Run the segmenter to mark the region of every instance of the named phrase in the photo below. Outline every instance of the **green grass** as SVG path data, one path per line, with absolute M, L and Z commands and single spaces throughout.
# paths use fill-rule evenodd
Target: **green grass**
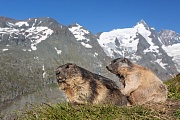
M 19 120 L 171 120 L 180 119 L 180 108 L 177 106 L 175 110 L 173 105 L 172 109 L 171 106 L 164 105 L 163 107 L 158 107 L 158 103 L 157 105 L 157 109 L 156 107 L 148 106 L 138 106 L 120 107 L 112 105 L 88 105 L 90 104 L 82 105 L 73 105 L 66 103 L 53 104 L 51 105 L 45 103 L 41 105 L 37 106 L 32 106 L 32 108 L 25 111 L 21 112 L 16 119 Z M 180 76 L 178 76 L 170 80 L 163 82 L 167 85 L 168 89 L 168 99 L 174 101 L 179 101 L 180 99 Z M 179 105 L 180 107 L 180 104 L 176 104 Z
M 64 103 L 60 103 L 62 104 L 50 105 L 44 104 L 33 108 L 30 110 L 25 111 L 22 115 L 17 118 L 17 120 L 88 120 L 116 120 L 114 119 L 119 120 L 145 120 L 143 119 L 152 120 L 164 120 L 169 118 L 167 117 L 161 117 L 164 113 L 161 111 L 155 111 L 152 109 L 147 108 L 142 106 L 120 107 L 111 105 L 94 105 L 96 106 L 88 105 L 79 105 L 74 106 L 70 104 Z
M 168 98 L 173 99 L 180 99 L 180 75 L 176 76 L 176 77 L 171 79 L 164 82 L 167 86 L 168 88 Z
M 175 111 L 173 115 L 178 119 L 180 119 L 180 109 L 179 109 Z

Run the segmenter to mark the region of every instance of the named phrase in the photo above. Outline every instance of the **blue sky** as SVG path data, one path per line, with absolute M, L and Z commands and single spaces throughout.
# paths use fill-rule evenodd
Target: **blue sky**
M 161 29 L 170 29 L 180 34 L 180 0 L 1 0 L 0 4 L 0 16 L 4 16 L 15 19 L 22 20 L 34 17 L 49 17 L 53 18 L 59 22 L 59 23 L 64 25 L 68 25 L 72 23 L 77 23 L 94 33 L 107 31 L 118 28 L 125 28 L 134 26 L 136 23 L 142 19 L 150 26 L 155 28 L 157 31 Z

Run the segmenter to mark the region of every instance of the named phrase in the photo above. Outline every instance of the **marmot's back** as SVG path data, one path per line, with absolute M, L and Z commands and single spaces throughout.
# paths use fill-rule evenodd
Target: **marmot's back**
M 107 87 L 107 89 L 112 89 L 117 88 L 118 90 L 118 87 L 115 82 L 110 79 L 105 77 L 91 72 L 81 67 L 77 66 L 78 70 L 82 72 L 80 72 L 82 76 L 82 78 L 84 78 L 88 80 L 96 80 L 100 81 L 103 85 Z

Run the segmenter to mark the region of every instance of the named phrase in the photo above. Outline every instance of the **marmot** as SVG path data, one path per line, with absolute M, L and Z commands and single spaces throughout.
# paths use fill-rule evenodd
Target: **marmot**
M 167 88 L 165 84 L 152 72 L 148 69 L 144 67 L 133 63 L 128 60 L 129 59 L 123 58 L 119 58 L 112 60 L 110 64 L 105 67 L 111 72 L 117 75 L 120 79 L 121 84 L 120 89 L 121 93 L 128 96 L 128 100 L 132 103 L 130 104 L 143 104 L 149 102 L 165 102 L 167 98 Z
M 120 106 L 125 105 L 129 104 L 128 103 L 127 97 L 124 95 L 122 95 L 117 85 L 111 80 L 102 76 L 93 73 L 80 67 L 75 64 L 69 63 L 66 64 L 58 67 L 56 71 L 56 76 L 59 87 L 64 93 L 70 103 L 81 104 L 90 103 L 92 104 L 107 103 Z

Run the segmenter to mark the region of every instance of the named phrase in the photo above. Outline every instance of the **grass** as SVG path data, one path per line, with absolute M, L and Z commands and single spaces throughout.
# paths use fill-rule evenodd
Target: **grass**
M 180 99 L 180 75 L 177 75 L 175 78 L 168 80 L 164 82 L 166 84 L 168 88 L 168 98 L 173 99 Z
M 121 120 L 133 120 L 131 119 L 138 120 L 145 120 L 143 119 L 152 120 L 164 120 L 169 118 L 162 115 L 165 113 L 161 112 L 153 111 L 153 109 L 150 109 L 143 106 L 142 106 L 120 107 L 111 105 L 94 105 L 96 106 L 88 105 L 79 105 L 74 106 L 70 104 L 65 103 L 61 103 L 61 104 L 52 105 L 42 104 L 44 105 L 37 106 L 30 110 L 25 111 L 22 115 L 17 118 L 17 120 L 88 120 L 86 119 L 91 120 L 116 120 L 114 119 Z M 161 116 L 158 114 L 162 114 Z
M 180 109 L 178 109 L 178 111 L 177 109 L 173 115 L 178 119 L 180 119 Z
M 180 119 L 180 76 L 178 76 L 174 78 L 165 82 L 168 88 L 168 102 L 164 104 L 157 104 L 153 106 L 149 105 L 142 106 L 132 106 L 128 107 L 124 106 L 125 107 L 120 107 L 112 105 L 88 105 L 90 104 L 84 105 L 74 105 L 66 103 L 52 104 L 47 104 L 45 103 L 38 106 L 33 106 L 32 104 L 32 108 L 25 111 L 18 115 L 17 120 L 176 120 Z
M 167 86 L 168 88 L 168 98 L 172 100 L 179 100 L 180 102 L 180 74 L 177 75 L 177 76 L 171 79 L 164 82 Z M 180 119 L 180 107 L 178 110 L 177 108 L 173 114 L 176 118 L 176 119 Z

